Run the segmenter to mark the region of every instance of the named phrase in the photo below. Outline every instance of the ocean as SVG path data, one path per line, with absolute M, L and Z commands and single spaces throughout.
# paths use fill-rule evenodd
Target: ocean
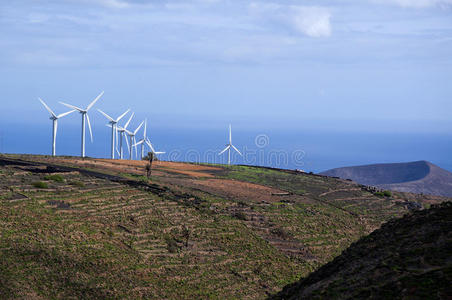
M 373 133 L 351 132 L 332 132 L 324 130 L 297 130 L 293 129 L 265 131 L 233 129 L 232 143 L 242 152 L 243 156 L 233 152 L 232 163 L 265 166 L 289 169 L 300 169 L 305 171 L 319 172 L 338 167 L 377 163 L 387 163 L 426 160 L 452 172 L 452 135 L 424 133 Z M 208 163 L 227 163 L 227 153 L 218 155 L 228 141 L 228 129 L 211 129 L 165 128 L 150 128 L 149 136 L 157 151 L 166 151 L 158 157 L 163 160 Z M 47 124 L 29 125 L 2 125 L 0 131 L 0 153 L 11 153 L 51 154 L 51 121 Z M 57 139 L 57 155 L 80 155 L 80 127 L 72 124 L 60 124 Z M 105 126 L 96 126 L 94 133 L 94 143 L 90 142 L 87 129 L 86 155 L 91 157 L 110 158 L 110 141 L 111 129 Z M 137 134 L 137 140 L 141 138 L 142 132 Z M 129 153 L 125 148 L 126 159 Z

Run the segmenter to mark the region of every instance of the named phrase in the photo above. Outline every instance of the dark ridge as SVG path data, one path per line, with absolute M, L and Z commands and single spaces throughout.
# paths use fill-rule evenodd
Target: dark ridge
M 378 164 L 338 168 L 319 173 L 323 175 L 337 177 L 344 179 L 350 179 L 363 185 L 374 186 L 380 189 L 421 194 L 427 194 L 441 196 L 452 197 L 452 173 L 426 161 L 417 161 L 417 162 L 382 164 Z
M 417 211 L 402 218 L 390 221 L 377 230 L 353 244 L 339 256 L 310 275 L 306 278 L 287 286 L 279 293 L 269 299 L 451 299 L 452 295 L 452 233 L 452 202 L 445 202 L 439 205 L 434 205 L 428 210 Z
M 345 179 L 350 179 L 366 185 L 370 185 L 389 184 L 407 182 L 419 180 L 429 175 L 430 169 L 428 162 L 424 161 L 416 161 L 418 162 L 402 163 L 380 164 L 347 167 L 334 169 L 323 172 L 320 174 L 339 177 Z

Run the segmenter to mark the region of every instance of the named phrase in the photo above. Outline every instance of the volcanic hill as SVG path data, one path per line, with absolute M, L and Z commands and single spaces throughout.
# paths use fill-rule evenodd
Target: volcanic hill
M 417 162 L 381 164 L 377 164 L 347 167 L 332 169 L 319 174 L 337 177 L 344 179 L 350 179 L 360 184 L 374 186 L 383 189 L 421 194 L 427 194 L 452 197 L 452 173 L 426 161 L 415 161 Z
M 154 163 L 151 179 L 146 178 L 146 161 L 138 161 L 22 155 L 0 155 L 0 298 L 41 299 L 114 299 L 118 298 L 175 299 L 236 298 L 261 299 L 279 291 L 287 284 L 297 281 L 336 257 L 351 244 L 393 218 L 400 217 L 413 209 L 425 207 L 448 199 L 441 197 L 405 193 L 377 194 L 364 186 L 344 180 L 300 172 L 245 166 L 204 165 L 158 161 Z
M 390 221 L 377 230 L 353 244 L 339 256 L 332 261 L 298 282 L 287 286 L 278 294 L 271 299 L 444 299 L 452 299 L 452 202 L 445 203 L 433 206 L 429 209 L 408 214 L 402 218 Z

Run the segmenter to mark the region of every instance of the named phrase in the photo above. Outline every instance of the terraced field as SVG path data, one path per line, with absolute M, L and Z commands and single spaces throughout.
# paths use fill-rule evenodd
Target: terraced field
M 54 159 L 37 156 L 2 156 L 0 160 L 0 256 L 0 298 L 235 298 L 261 298 L 278 291 L 286 284 L 298 280 L 338 255 L 354 241 L 378 227 L 384 221 L 407 212 L 406 202 L 414 199 L 423 205 L 445 200 L 441 198 L 396 194 L 391 197 L 378 197 L 360 186 L 346 181 L 284 171 L 242 166 L 227 168 L 220 166 L 207 166 L 162 162 L 156 163 L 151 180 L 144 178 L 143 162 L 117 161 L 69 158 Z

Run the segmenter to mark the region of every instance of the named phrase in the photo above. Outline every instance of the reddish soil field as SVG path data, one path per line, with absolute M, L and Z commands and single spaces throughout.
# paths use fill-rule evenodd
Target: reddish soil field
M 257 184 L 227 179 L 216 179 L 198 180 L 194 179 L 186 180 L 176 180 L 172 179 L 171 181 L 174 183 L 199 189 L 212 194 L 217 194 L 229 198 L 242 199 L 248 202 L 264 202 L 268 203 L 275 202 L 279 202 L 282 200 L 287 200 L 295 198 L 301 198 L 300 196 L 290 195 L 284 195 L 285 192 L 281 190 Z
M 77 158 L 53 158 L 52 161 L 59 163 L 68 163 L 79 166 L 106 169 L 117 172 L 126 172 L 143 175 L 145 174 L 145 167 L 148 161 L 126 160 L 96 159 L 85 159 L 85 160 Z M 214 173 L 224 170 L 219 167 L 215 167 L 185 163 L 158 161 L 153 162 L 153 169 L 169 173 L 184 175 L 192 177 L 214 177 Z

